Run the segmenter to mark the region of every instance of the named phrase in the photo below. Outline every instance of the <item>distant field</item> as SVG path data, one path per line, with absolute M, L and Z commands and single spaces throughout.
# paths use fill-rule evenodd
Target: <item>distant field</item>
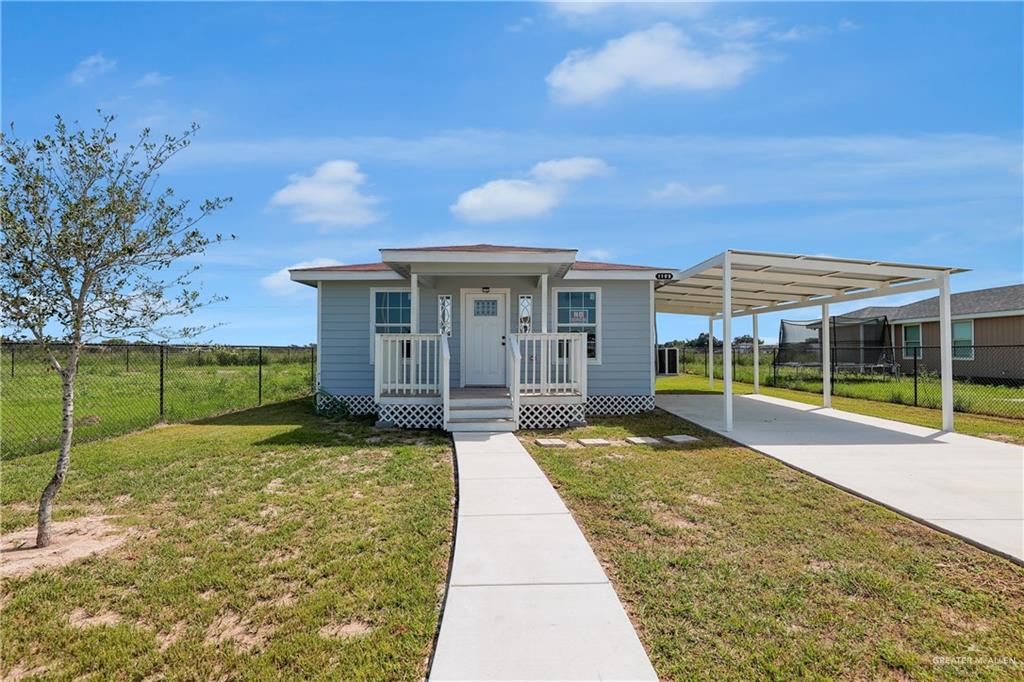
M 130 432 L 163 421 L 174 422 L 209 416 L 256 406 L 259 399 L 259 367 L 255 364 L 242 365 L 188 364 L 196 359 L 183 354 L 167 353 L 164 370 L 164 413 L 160 414 L 160 369 L 158 353 L 136 351 L 125 363 L 124 354 L 83 357 L 76 383 L 75 417 L 75 442 L 83 442 Z M 19 361 L 12 378 L 7 357 L 0 374 L 0 424 L 2 428 L 2 453 L 4 460 L 58 447 L 61 427 L 61 388 L 59 376 L 38 357 Z M 311 392 L 311 369 L 307 352 L 276 356 L 267 352 L 263 369 L 262 400 L 264 404 L 301 397 Z

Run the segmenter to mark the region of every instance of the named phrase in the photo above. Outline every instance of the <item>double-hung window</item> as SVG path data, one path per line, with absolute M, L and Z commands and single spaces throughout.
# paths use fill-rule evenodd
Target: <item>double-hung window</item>
M 566 290 L 555 290 L 556 331 L 560 333 L 571 332 L 583 332 L 587 334 L 587 359 L 596 364 L 600 363 L 601 340 L 600 335 L 600 289 L 578 289 Z
M 913 324 L 911 325 L 903 325 L 902 329 L 903 337 L 903 358 L 906 359 L 922 358 L 922 329 L 920 324 Z
M 974 341 L 973 337 L 974 327 L 973 320 L 964 320 L 952 322 L 952 337 L 953 353 L 952 355 L 954 360 L 974 360 Z
M 371 317 L 374 334 L 407 334 L 411 332 L 411 294 L 409 290 L 387 289 L 372 289 L 371 294 Z M 371 336 L 370 350 L 372 363 L 375 346 L 374 336 Z

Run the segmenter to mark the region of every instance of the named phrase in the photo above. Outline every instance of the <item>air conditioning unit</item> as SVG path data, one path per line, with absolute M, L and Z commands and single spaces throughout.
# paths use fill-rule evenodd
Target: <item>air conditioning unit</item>
M 679 375 L 679 349 L 676 347 L 658 347 L 656 355 L 657 360 L 656 367 L 656 371 L 658 375 Z

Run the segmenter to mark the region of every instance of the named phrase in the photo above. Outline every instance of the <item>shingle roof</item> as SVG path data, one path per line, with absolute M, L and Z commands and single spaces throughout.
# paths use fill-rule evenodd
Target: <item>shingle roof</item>
M 955 316 L 1020 310 L 1024 308 L 1024 284 L 1020 284 L 952 294 L 950 298 L 951 314 Z M 845 314 L 848 316 L 870 318 L 884 314 L 892 321 L 938 318 L 938 296 L 929 298 L 902 306 L 890 307 L 867 307 Z M 885 311 L 880 313 L 868 311 Z
M 899 306 L 869 306 L 851 312 L 842 314 L 842 317 L 848 317 L 862 319 L 870 319 L 880 317 L 886 317 L 891 318 L 899 310 Z
M 390 251 L 427 251 L 450 252 L 484 252 L 491 253 L 512 252 L 535 253 L 550 253 L 573 252 L 577 249 L 549 248 L 497 245 L 489 244 L 474 244 L 472 245 L 457 245 L 398 248 L 384 249 Z
M 664 270 L 673 268 L 660 268 L 652 266 L 633 265 L 576 260 L 572 267 L 573 270 L 594 270 L 598 271 L 609 270 Z

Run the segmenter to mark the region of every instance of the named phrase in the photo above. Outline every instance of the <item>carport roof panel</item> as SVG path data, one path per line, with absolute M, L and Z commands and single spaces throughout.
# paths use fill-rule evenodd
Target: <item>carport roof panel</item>
M 680 271 L 677 278 L 659 286 L 656 292 L 656 310 L 662 312 L 719 316 L 722 312 L 722 269 L 727 255 L 731 263 L 732 281 L 733 315 L 739 315 L 787 309 L 909 292 L 935 287 L 934 279 L 942 274 L 964 272 L 959 268 L 820 256 L 751 251 L 729 250 L 690 268 Z

